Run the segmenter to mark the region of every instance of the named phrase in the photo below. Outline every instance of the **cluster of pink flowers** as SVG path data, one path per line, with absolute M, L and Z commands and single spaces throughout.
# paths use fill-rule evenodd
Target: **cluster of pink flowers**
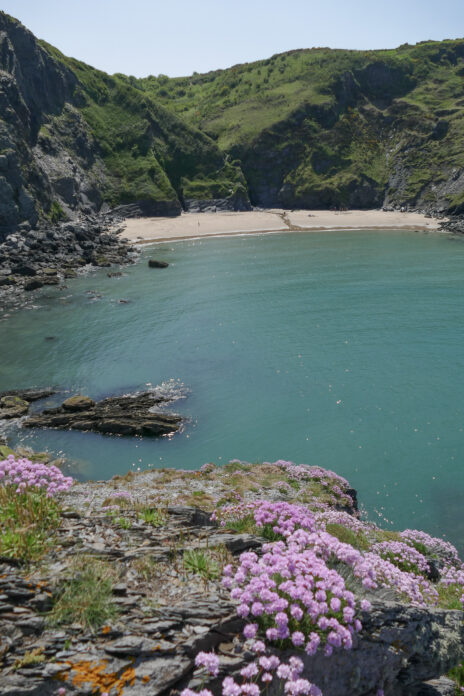
M 292 534 L 295 529 L 301 528 L 310 531 L 314 531 L 316 527 L 314 514 L 304 505 L 291 503 L 283 501 L 272 502 L 268 501 L 256 501 L 225 506 L 215 511 L 212 516 L 213 520 L 220 520 L 222 527 L 228 521 L 241 520 L 252 514 L 257 528 L 269 527 L 275 535 L 285 538 Z
M 330 655 L 334 647 L 352 648 L 352 633 L 361 629 L 361 624 L 356 615 L 356 607 L 354 595 L 346 589 L 344 580 L 336 571 L 328 568 L 325 562 L 310 549 L 303 549 L 291 540 L 282 541 L 264 545 L 262 558 L 251 552 L 241 554 L 239 568 L 234 572 L 230 565 L 224 569 L 223 583 L 231 592 L 231 597 L 239 602 L 237 615 L 254 621 L 245 628 L 245 637 L 252 638 L 260 629 L 269 641 L 277 641 L 283 646 L 292 646 L 305 649 L 308 654 L 314 654 L 321 644 L 325 646 L 325 654 Z
M 462 593 L 460 600 L 464 610 L 464 563 L 460 567 L 446 566 L 442 573 L 440 583 L 447 586 L 454 584 L 460 586 Z
M 439 598 L 438 593 L 433 584 L 423 577 L 412 572 L 402 570 L 388 560 L 380 557 L 377 553 L 369 552 L 363 556 L 373 572 L 377 583 L 382 586 L 391 588 L 401 595 L 405 595 L 414 605 L 424 606 L 428 604 L 437 604 Z
M 342 502 L 350 506 L 353 506 L 353 498 L 345 492 L 350 488 L 348 481 L 331 470 L 326 470 L 318 466 L 310 466 L 303 464 L 297 465 L 290 461 L 282 460 L 277 460 L 273 465 L 283 469 L 288 477 L 293 480 L 300 482 L 315 480 L 319 481 L 323 486 L 330 487 L 333 494 L 333 503 L 338 503 Z
M 390 588 L 402 595 L 406 595 L 412 603 L 422 606 L 429 604 L 436 604 L 438 600 L 438 594 L 433 585 L 422 576 L 418 576 L 414 573 L 402 570 L 388 560 L 383 558 L 374 552 L 361 552 L 350 545 L 342 542 L 326 532 L 320 532 L 308 534 L 301 529 L 292 535 L 291 541 L 299 544 L 301 548 L 312 548 L 317 555 L 327 561 L 333 558 L 351 567 L 355 576 L 359 578 L 366 589 L 375 589 L 381 586 Z
M 335 482 L 344 488 L 350 488 L 349 482 L 344 478 L 332 471 L 324 469 L 318 466 L 311 466 L 303 464 L 297 465 L 290 461 L 282 460 L 278 460 L 272 464 L 281 468 L 282 468 L 290 478 L 294 480 L 303 481 L 311 479 L 315 479 Z M 269 464 L 267 461 L 265 464 Z
M 31 490 L 45 490 L 47 497 L 52 497 L 56 494 L 68 490 L 71 486 L 73 482 L 72 477 L 66 477 L 62 473 L 56 466 L 44 464 L 40 462 L 32 462 L 26 458 L 16 459 L 13 455 L 9 455 L 6 460 L 0 461 L 0 484 L 4 486 L 9 486 L 14 487 L 17 494 L 25 493 Z
M 297 657 L 291 656 L 288 663 L 282 663 L 276 655 L 268 655 L 266 647 L 262 641 L 253 641 L 249 647 L 258 656 L 239 672 L 243 682 L 239 683 L 230 676 L 224 678 L 222 682 L 222 696 L 260 696 L 261 688 L 266 686 L 276 678 L 283 682 L 283 693 L 292 696 L 322 696 L 322 692 L 316 685 L 301 677 L 304 666 L 302 661 Z M 200 652 L 195 659 L 196 666 L 203 668 L 204 681 L 210 676 L 217 677 L 219 672 L 219 657 L 213 653 Z M 212 692 L 208 689 L 202 688 L 198 693 L 186 687 L 179 696 L 212 696 Z
M 316 523 L 319 528 L 324 529 L 327 524 L 338 524 L 356 533 L 363 532 L 368 532 L 375 528 L 375 525 L 362 521 L 357 517 L 341 510 L 328 509 L 315 514 Z
M 414 572 L 428 572 L 429 568 L 425 557 L 413 548 L 399 542 L 386 542 L 374 546 L 371 552 L 367 553 L 359 551 L 349 544 L 344 543 L 325 531 L 325 525 L 331 521 L 336 521 L 356 531 L 370 529 L 370 527 L 356 518 L 345 513 L 334 511 L 313 514 L 306 506 L 285 502 L 254 501 L 225 507 L 213 514 L 213 519 L 220 519 L 222 525 L 228 520 L 240 520 L 252 514 L 257 527 L 272 533 L 276 539 L 280 538 L 286 541 L 287 547 L 302 554 L 308 549 L 325 563 L 332 559 L 336 559 L 352 568 L 354 575 L 359 578 L 366 589 L 375 589 L 381 586 L 390 588 L 409 599 L 412 603 L 423 606 L 430 603 L 436 604 L 439 597 L 434 586 L 421 575 Z
M 427 574 L 430 572 L 430 567 L 425 557 L 416 549 L 401 541 L 386 541 L 379 543 L 373 545 L 371 550 L 383 558 L 385 558 L 403 570 Z
M 451 543 L 439 538 L 431 536 L 425 532 L 419 530 L 405 529 L 400 535 L 405 542 L 412 545 L 416 543 L 425 546 L 431 555 L 437 554 L 456 562 L 460 563 L 458 552 L 456 548 Z
M 425 547 L 430 556 L 438 557 L 440 568 L 440 584 L 445 586 L 456 585 L 461 588 L 462 592 L 461 601 L 464 610 L 464 565 L 461 561 L 457 550 L 451 543 L 437 537 L 433 537 L 422 531 L 408 529 L 403 531 L 400 535 L 405 542 L 410 545 L 419 544 Z

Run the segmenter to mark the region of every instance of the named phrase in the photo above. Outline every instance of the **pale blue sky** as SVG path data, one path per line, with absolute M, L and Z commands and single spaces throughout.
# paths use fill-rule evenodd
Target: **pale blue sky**
M 186 75 L 264 58 L 290 49 L 329 46 L 335 48 L 387 48 L 428 39 L 464 37 L 464 0 L 390 0 L 382 3 L 371 0 L 229 0 L 147 0 L 3 0 L 0 8 L 18 19 L 36 34 L 64 52 L 110 73 L 121 72 L 138 76 L 163 73 L 172 76 Z

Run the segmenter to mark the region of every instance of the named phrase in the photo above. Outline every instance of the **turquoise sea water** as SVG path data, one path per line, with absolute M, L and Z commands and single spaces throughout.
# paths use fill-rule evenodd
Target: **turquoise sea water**
M 359 231 L 229 237 L 157 245 L 144 249 L 140 262 L 119 278 L 108 278 L 105 270 L 69 282 L 67 290 L 47 289 L 36 294 L 37 309 L 18 312 L 0 324 L 0 389 L 50 385 L 100 398 L 174 380 L 185 387 L 186 397 L 171 407 L 191 419 L 184 431 L 171 439 L 141 440 L 67 432 L 17 430 L 11 436 L 38 449 L 47 448 L 77 461 L 72 470 L 81 478 L 103 479 L 135 467 L 176 467 L 196 469 L 209 460 L 222 464 L 232 458 L 273 461 L 280 458 L 331 468 L 349 479 L 372 518 L 394 528 L 416 527 L 448 538 L 464 549 L 464 408 L 463 387 L 464 365 L 464 243 L 435 233 Z M 153 270 L 146 266 L 149 255 L 169 261 L 169 269 Z

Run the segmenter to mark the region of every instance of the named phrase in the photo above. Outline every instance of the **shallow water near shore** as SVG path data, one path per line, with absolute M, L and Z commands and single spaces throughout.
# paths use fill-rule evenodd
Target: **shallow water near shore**
M 370 518 L 390 528 L 415 527 L 449 539 L 463 550 L 464 528 L 464 402 L 462 396 L 464 365 L 464 324 L 462 316 L 464 243 L 444 235 L 409 232 L 349 232 L 292 233 L 193 240 L 144 247 L 140 262 L 125 270 L 122 278 L 107 278 L 107 268 L 69 282 L 66 290 L 46 289 L 35 294 L 37 309 L 17 312 L 0 324 L 0 389 L 54 385 L 69 391 L 46 403 L 59 403 L 70 393 L 82 393 L 97 399 L 165 383 L 165 389 L 185 396 L 168 407 L 190 418 L 181 434 L 159 440 L 108 437 L 87 433 L 12 429 L 9 441 L 61 453 L 76 462 L 72 472 L 82 479 L 105 479 L 133 468 L 164 467 L 196 469 L 209 460 L 221 464 L 232 458 L 273 461 L 280 458 L 327 467 L 349 478 Z M 169 269 L 148 269 L 149 256 L 170 262 Z

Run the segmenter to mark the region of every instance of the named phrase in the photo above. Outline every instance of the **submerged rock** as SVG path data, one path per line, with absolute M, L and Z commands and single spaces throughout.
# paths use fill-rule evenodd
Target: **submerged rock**
M 51 428 L 63 430 L 71 429 L 129 436 L 137 435 L 155 437 L 172 434 L 180 428 L 182 421 L 181 417 L 175 414 L 151 411 L 153 407 L 169 400 L 164 397 L 155 396 L 152 392 L 145 392 L 138 394 L 119 397 L 110 397 L 97 403 L 88 397 L 79 395 L 69 398 L 59 407 L 45 410 L 41 413 L 31 417 L 23 424 L 27 427 Z
M 149 268 L 165 268 L 169 266 L 168 262 L 161 261 L 154 259 L 149 259 L 148 264 Z

